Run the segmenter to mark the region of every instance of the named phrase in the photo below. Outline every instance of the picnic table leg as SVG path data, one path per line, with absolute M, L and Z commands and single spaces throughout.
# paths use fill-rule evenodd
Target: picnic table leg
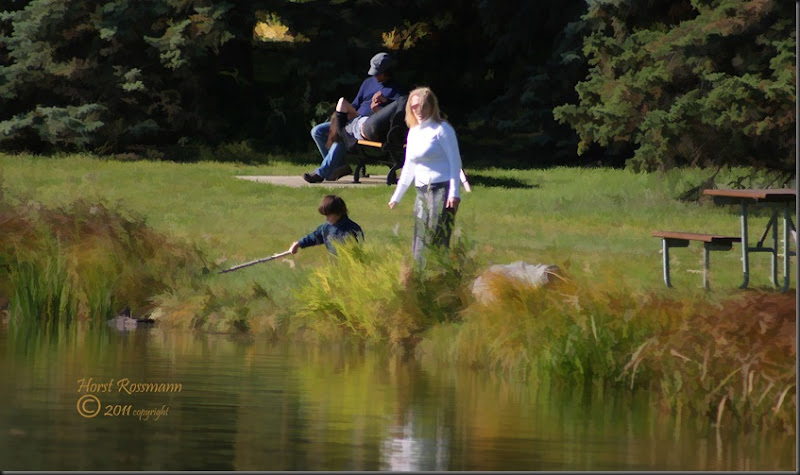
M 742 203 L 741 216 L 741 236 L 742 240 L 741 244 L 742 250 L 743 280 L 742 284 L 739 287 L 743 289 L 747 287 L 749 282 L 749 252 L 748 233 L 747 214 L 748 212 L 747 207 L 747 203 L 743 201 Z
M 709 247 L 709 243 L 705 243 L 703 247 L 703 286 L 705 290 L 709 290 L 710 286 L 709 284 L 708 273 L 710 264 Z
M 782 291 L 784 293 L 789 289 L 790 283 L 790 258 L 792 254 L 790 247 L 790 227 L 791 223 L 790 212 L 788 205 L 783 208 L 783 248 L 784 254 L 783 271 L 784 281 Z M 793 224 L 791 227 L 794 228 Z
M 772 277 L 773 286 L 778 287 L 778 217 L 778 210 L 775 210 L 771 216 L 769 226 L 772 226 L 772 257 L 771 261 Z
M 663 278 L 665 283 L 668 288 L 672 287 L 670 280 L 669 257 L 669 246 L 666 238 L 662 240 Z

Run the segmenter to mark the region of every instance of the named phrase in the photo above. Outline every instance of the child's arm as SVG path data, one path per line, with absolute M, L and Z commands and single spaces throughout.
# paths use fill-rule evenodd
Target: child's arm
M 296 254 L 299 249 L 313 246 L 317 245 L 324 244 L 324 235 L 323 231 L 324 225 L 320 225 L 316 230 L 312 232 L 295 242 L 290 246 L 289 250 L 292 254 Z

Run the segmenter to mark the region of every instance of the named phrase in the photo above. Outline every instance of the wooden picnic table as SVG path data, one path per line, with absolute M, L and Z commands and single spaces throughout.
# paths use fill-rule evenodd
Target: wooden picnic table
M 796 189 L 705 189 L 702 194 L 713 197 L 715 204 L 722 205 L 739 205 L 740 217 L 740 232 L 742 253 L 743 281 L 739 288 L 747 288 L 749 281 L 749 264 L 750 254 L 756 252 L 768 252 L 772 254 L 772 270 L 771 274 L 773 285 L 778 286 L 778 255 L 779 247 L 778 238 L 779 216 L 782 216 L 783 228 L 782 236 L 783 250 L 783 282 L 782 291 L 786 293 L 790 284 L 790 256 L 796 256 L 796 251 L 791 251 L 790 246 L 791 241 L 795 241 L 796 250 L 796 230 L 791 213 L 796 208 L 797 193 Z M 749 211 L 751 207 L 768 207 L 772 210 L 761 239 L 753 246 L 749 245 L 748 228 Z M 768 235 L 771 239 L 767 243 Z

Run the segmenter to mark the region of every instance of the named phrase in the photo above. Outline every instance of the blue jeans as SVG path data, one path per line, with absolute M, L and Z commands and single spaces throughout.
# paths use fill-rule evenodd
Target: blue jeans
M 440 182 L 416 188 L 417 194 L 414 209 L 415 221 L 414 236 L 412 244 L 412 254 L 419 266 L 424 266 L 424 249 L 430 247 L 448 247 L 454 224 L 455 214 L 452 208 L 445 208 L 449 189 L 449 182 Z
M 330 122 L 324 122 L 313 127 L 311 131 L 311 135 L 323 159 L 321 165 L 313 172 L 326 179 L 332 171 L 344 165 L 345 163 L 346 148 L 341 143 L 333 143 L 329 150 L 326 145 L 330 128 Z

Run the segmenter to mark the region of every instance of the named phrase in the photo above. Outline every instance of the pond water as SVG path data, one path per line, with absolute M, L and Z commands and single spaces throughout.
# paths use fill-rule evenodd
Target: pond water
M 698 429 L 696 421 L 669 417 L 654 407 L 645 393 L 572 389 L 547 389 L 474 370 L 422 366 L 413 360 L 379 352 L 270 342 L 223 335 L 194 334 L 150 328 L 120 333 L 110 329 L 44 345 L 23 344 L 0 332 L 0 470 L 384 470 L 403 471 L 454 470 L 790 470 L 796 469 L 796 437 L 779 434 L 742 434 Z

